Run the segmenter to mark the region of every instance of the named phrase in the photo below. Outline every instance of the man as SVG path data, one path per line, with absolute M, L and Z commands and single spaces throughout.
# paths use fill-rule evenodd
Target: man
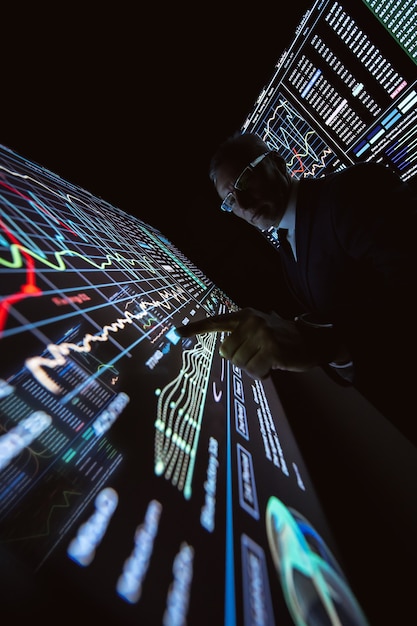
M 417 415 L 413 389 L 417 382 L 417 325 L 415 295 L 417 272 L 417 221 L 416 200 L 410 187 L 383 164 L 361 163 L 320 178 L 295 180 L 289 175 L 284 159 L 256 134 L 236 134 L 222 144 L 211 160 L 210 176 L 221 199 L 221 208 L 252 224 L 272 242 L 276 241 L 288 287 L 301 308 L 295 319 L 285 319 L 273 311 L 269 314 L 250 308 L 192 323 L 178 329 L 179 334 L 186 337 L 199 333 L 229 331 L 220 348 L 221 355 L 256 378 L 265 378 L 275 369 L 297 372 L 320 366 L 352 384 L 417 445 L 416 427 Z

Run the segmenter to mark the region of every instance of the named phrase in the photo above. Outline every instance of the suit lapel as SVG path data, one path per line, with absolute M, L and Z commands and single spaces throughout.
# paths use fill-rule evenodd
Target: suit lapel
M 288 281 L 297 299 L 310 311 L 315 308 L 309 284 L 309 261 L 311 253 L 311 239 L 312 219 L 317 208 L 320 194 L 323 187 L 324 179 L 300 179 L 296 208 L 296 227 L 295 225 L 296 239 L 297 263 L 292 255 L 285 250 L 282 255 L 283 261 L 284 271 L 287 275 Z

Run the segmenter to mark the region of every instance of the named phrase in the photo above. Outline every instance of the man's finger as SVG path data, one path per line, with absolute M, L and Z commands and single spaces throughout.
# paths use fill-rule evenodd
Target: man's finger
M 198 320 L 176 328 L 176 332 L 182 337 L 189 337 L 193 335 L 210 332 L 225 331 L 233 331 L 239 322 L 234 313 L 227 314 L 213 316 L 202 320 Z

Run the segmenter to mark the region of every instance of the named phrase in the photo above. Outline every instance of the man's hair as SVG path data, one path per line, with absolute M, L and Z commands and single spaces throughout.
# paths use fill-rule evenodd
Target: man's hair
M 268 151 L 269 149 L 268 145 L 262 140 L 260 136 L 254 133 L 243 133 L 237 132 L 222 143 L 215 152 L 211 159 L 209 167 L 209 178 L 215 183 L 217 171 L 226 163 L 235 165 L 237 169 L 242 169 L 258 156 Z

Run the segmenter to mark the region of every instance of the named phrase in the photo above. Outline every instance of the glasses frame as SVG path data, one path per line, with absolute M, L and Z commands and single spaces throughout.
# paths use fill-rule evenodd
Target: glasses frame
M 269 155 L 274 151 L 269 150 L 255 158 L 252 162 L 247 165 L 241 173 L 236 180 L 233 185 L 233 189 L 239 191 L 245 191 L 247 187 L 247 182 L 255 168 Z M 233 194 L 233 190 L 226 195 L 221 204 L 221 210 L 228 213 L 232 213 L 234 201 L 232 204 L 231 199 L 236 200 Z

